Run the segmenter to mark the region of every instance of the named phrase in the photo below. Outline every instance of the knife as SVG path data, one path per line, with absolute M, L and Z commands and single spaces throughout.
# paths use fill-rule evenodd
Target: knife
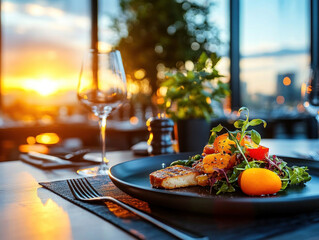
M 65 160 L 55 156 L 44 154 L 32 151 L 28 152 L 28 155 L 33 158 L 41 160 L 45 160 L 47 161 L 54 162 L 62 164 L 73 164 L 73 162 L 71 161 Z

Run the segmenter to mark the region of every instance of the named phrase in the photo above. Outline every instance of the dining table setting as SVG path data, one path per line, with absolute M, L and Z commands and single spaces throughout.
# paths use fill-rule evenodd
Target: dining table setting
M 0 199 L 1 217 L 0 223 L 1 239 L 192 239 L 286 239 L 293 238 L 316 239 L 319 232 L 319 205 L 318 171 L 319 161 L 313 153 L 319 144 L 319 139 L 263 139 L 262 144 L 270 148 L 270 153 L 284 157 L 288 163 L 307 165 L 312 178 L 304 187 L 290 190 L 285 194 L 269 197 L 260 197 L 216 195 L 207 191 L 187 190 L 173 191 L 152 188 L 148 178 L 153 169 L 161 164 L 190 155 L 192 153 L 184 153 L 150 156 L 141 156 L 130 150 L 107 152 L 109 173 L 85 178 L 77 173 L 79 169 L 97 165 L 101 155 L 100 151 L 94 153 L 84 150 L 74 154 L 81 156 L 73 163 L 70 155 L 68 164 L 53 162 L 57 159 L 42 159 L 41 161 L 52 164 L 50 167 L 34 164 L 25 156 L 19 160 L 0 163 Z M 35 155 L 32 160 L 39 160 L 45 156 Z
M 289 1 L 289 6 L 282 1 L 192 1 L 180 0 L 142 1 L 126 0 L 104 1 L 51 1 L 0 1 L 0 240 L 85 240 L 89 239 L 142 240 L 269 240 L 319 240 L 319 48 L 318 19 L 319 0 L 301 1 Z

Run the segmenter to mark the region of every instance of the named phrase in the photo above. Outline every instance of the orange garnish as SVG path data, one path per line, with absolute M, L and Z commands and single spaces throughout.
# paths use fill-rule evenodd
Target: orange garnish
M 226 154 L 216 153 L 214 154 L 210 154 L 205 156 L 203 160 L 203 164 L 204 172 L 207 173 L 212 173 L 216 171 L 218 169 L 224 169 L 229 168 L 233 166 L 235 162 L 235 158 L 230 155 Z
M 240 186 L 242 191 L 246 194 L 248 195 L 257 196 L 277 193 L 281 188 L 282 187 L 282 183 L 280 177 L 275 173 L 267 169 L 261 168 L 249 168 L 251 169 L 247 169 L 241 173 L 238 179 L 239 186 Z
M 221 135 L 216 138 L 213 144 L 215 151 L 221 153 L 226 153 L 231 154 L 231 150 L 230 152 L 231 146 L 229 145 L 234 145 L 235 143 L 235 142 L 229 139 L 227 133 Z

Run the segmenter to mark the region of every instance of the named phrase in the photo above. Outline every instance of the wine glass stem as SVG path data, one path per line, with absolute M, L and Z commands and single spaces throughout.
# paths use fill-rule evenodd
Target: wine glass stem
M 107 167 L 108 160 L 106 158 L 106 147 L 105 143 L 106 135 L 106 122 L 107 118 L 105 117 L 101 117 L 99 120 L 99 124 L 101 137 L 102 147 L 102 161 L 100 166 L 100 170 L 105 170 L 109 167 Z

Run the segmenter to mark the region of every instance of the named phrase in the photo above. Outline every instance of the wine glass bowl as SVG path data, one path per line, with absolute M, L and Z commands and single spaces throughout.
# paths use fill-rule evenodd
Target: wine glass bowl
M 107 173 L 107 161 L 105 154 L 105 138 L 106 120 L 110 113 L 121 105 L 126 100 L 127 92 L 125 74 L 120 53 L 119 51 L 112 51 L 107 53 L 91 50 L 84 58 L 80 74 L 77 94 L 79 101 L 95 115 L 99 118 L 99 123 L 101 135 L 102 149 L 102 161 L 100 167 L 79 170 L 78 173 L 87 176 L 92 176 Z

